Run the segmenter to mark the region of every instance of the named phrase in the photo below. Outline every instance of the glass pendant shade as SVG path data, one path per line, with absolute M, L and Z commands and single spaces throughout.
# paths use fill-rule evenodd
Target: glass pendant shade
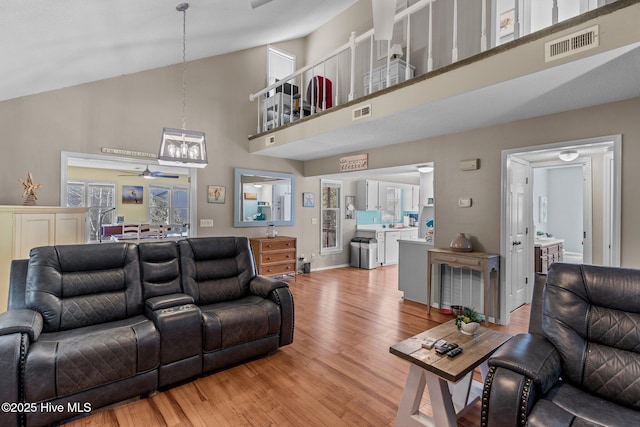
M 175 165 L 189 167 L 204 168 L 208 163 L 206 149 L 206 140 L 204 132 L 178 129 L 168 128 L 163 128 L 162 136 L 158 158 L 159 165 Z
M 158 163 L 162 165 L 168 165 L 188 167 L 202 168 L 208 165 L 206 150 L 206 140 L 204 132 L 187 130 L 185 117 L 186 101 L 186 11 L 189 7 L 189 3 L 181 3 L 176 6 L 176 10 L 183 13 L 182 64 L 182 129 L 167 128 L 163 128 L 162 136 L 158 156 Z

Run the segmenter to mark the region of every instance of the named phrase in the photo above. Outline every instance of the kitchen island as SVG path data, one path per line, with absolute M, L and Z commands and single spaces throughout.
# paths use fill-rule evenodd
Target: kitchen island
M 399 245 L 398 280 L 398 289 L 404 293 L 404 299 L 427 304 L 427 257 L 428 251 L 434 247 L 432 242 L 426 242 L 425 239 L 402 239 L 398 241 Z M 433 300 L 433 297 L 428 300 Z

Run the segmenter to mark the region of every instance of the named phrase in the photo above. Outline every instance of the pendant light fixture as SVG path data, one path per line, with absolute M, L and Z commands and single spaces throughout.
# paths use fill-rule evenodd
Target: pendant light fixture
M 182 67 L 182 129 L 167 128 L 163 128 L 162 137 L 158 157 L 158 162 L 163 165 L 176 165 L 184 167 L 192 167 L 203 168 L 208 164 L 206 150 L 206 140 L 204 132 L 187 130 L 185 116 L 186 102 L 186 11 L 190 5 L 187 3 L 181 3 L 176 6 L 176 10 L 183 13 Z

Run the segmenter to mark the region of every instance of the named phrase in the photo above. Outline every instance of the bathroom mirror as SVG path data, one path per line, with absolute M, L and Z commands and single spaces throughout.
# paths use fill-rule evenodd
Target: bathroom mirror
M 285 226 L 295 224 L 295 203 L 294 199 L 295 189 L 295 174 L 236 168 L 234 192 L 235 196 L 234 211 L 234 227 L 265 227 L 268 223 Z

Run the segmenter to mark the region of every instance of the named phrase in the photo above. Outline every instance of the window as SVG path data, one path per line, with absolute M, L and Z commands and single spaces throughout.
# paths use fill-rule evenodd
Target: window
M 90 241 L 95 241 L 99 239 L 99 230 L 101 224 L 110 224 L 115 222 L 113 217 L 115 211 L 104 212 L 107 210 L 116 207 L 115 202 L 116 187 L 114 183 L 106 182 L 90 182 L 74 180 L 75 181 L 67 181 L 66 188 L 66 207 L 89 207 L 87 226 L 87 235 Z
M 189 189 L 185 186 L 157 186 L 149 185 L 149 202 L 148 207 L 149 211 L 148 216 L 151 223 L 174 224 L 187 224 L 189 221 Z
M 321 254 L 334 253 L 342 252 L 342 205 L 341 207 L 342 181 L 323 180 L 321 182 Z

